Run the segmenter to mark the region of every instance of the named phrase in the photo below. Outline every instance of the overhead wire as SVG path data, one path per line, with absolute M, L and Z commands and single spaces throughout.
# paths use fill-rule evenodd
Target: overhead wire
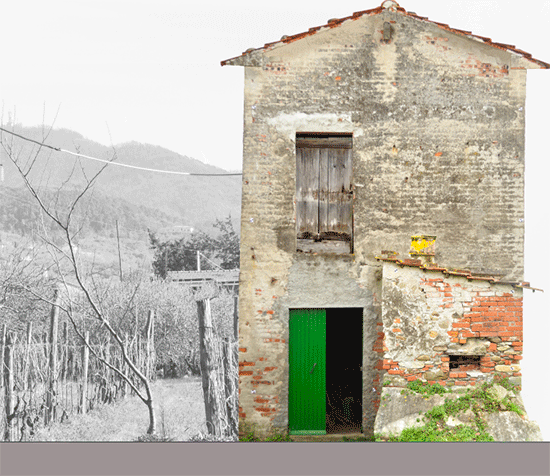
M 0 127 L 0 130 L 25 140 L 31 142 L 58 152 L 61 152 L 86 159 L 92 160 L 111 165 L 123 167 L 150 172 L 178 175 L 191 176 L 242 176 L 242 172 L 212 173 L 199 173 L 189 172 L 171 171 L 137 166 L 113 161 L 98 158 L 67 150 L 37 141 Z

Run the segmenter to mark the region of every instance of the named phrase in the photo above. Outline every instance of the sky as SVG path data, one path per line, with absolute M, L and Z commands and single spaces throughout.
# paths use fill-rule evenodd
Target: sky
M 242 150 L 243 67 L 221 66 L 220 61 L 240 55 L 243 51 L 326 23 L 329 18 L 338 18 L 379 6 L 382 0 L 349 0 L 338 2 L 303 0 L 256 1 L 246 0 L 221 1 L 155 0 L 1 0 L 0 32 L 1 56 L 0 95 L 2 122 L 13 120 L 27 126 L 46 124 L 75 130 L 90 139 L 108 145 L 132 141 L 155 144 L 228 170 L 241 169 Z M 545 408 L 550 388 L 547 369 L 550 327 L 548 225 L 549 188 L 546 183 L 550 170 L 546 140 L 550 121 L 550 71 L 529 70 L 527 79 L 526 134 L 526 239 L 525 279 L 547 293 L 525 293 L 525 337 L 523 367 L 524 383 L 523 397 L 530 417 L 538 422 L 546 440 L 550 440 L 550 412 Z M 550 62 L 548 31 L 550 24 L 550 0 L 470 0 L 400 0 L 401 7 L 433 20 L 517 47 L 546 62 Z

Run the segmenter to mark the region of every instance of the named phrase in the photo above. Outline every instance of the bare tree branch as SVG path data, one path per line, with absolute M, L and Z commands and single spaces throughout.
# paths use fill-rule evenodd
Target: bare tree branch
M 77 192 L 76 197 L 68 199 L 68 203 L 62 215 L 59 211 L 62 188 L 68 184 L 77 166 L 74 166 L 67 180 L 63 182 L 57 193 L 53 204 L 47 205 L 36 187 L 31 182 L 31 172 L 36 165 L 42 145 L 27 164 L 22 166 L 20 160 L 16 157 L 13 145 L 6 145 L 2 139 L 2 145 L 8 156 L 20 174 L 27 189 L 35 200 L 44 216 L 50 219 L 60 231 L 67 247 L 67 251 L 55 244 L 54 240 L 48 237 L 47 228 L 43 220 L 44 239 L 54 263 L 66 297 L 67 302 L 62 303 L 55 303 L 31 289 L 26 290 L 50 305 L 55 305 L 67 315 L 76 333 L 89 349 L 93 356 L 127 382 L 135 393 L 148 406 L 150 421 L 148 433 L 155 433 L 155 421 L 153 401 L 149 380 L 128 355 L 124 342 L 120 335 L 110 322 L 108 312 L 102 308 L 102 300 L 97 286 L 92 282 L 96 293 L 93 293 L 86 281 L 78 261 L 74 240 L 82 230 L 82 226 L 77 226 L 75 231 L 72 225 L 77 207 L 86 195 L 91 193 L 94 185 L 101 174 L 116 157 L 116 150 L 112 159 L 106 163 L 90 178 L 84 173 L 85 183 L 81 190 Z M 104 328 L 119 347 L 123 360 L 130 372 L 143 384 L 145 391 L 139 390 L 130 377 L 115 365 L 104 358 L 86 341 L 83 330 L 79 328 L 76 317 L 84 309 L 77 304 L 71 296 L 70 286 L 66 278 L 67 272 L 62 265 L 63 260 L 67 262 L 71 270 L 71 275 L 75 280 L 84 298 L 91 316 Z M 124 317 L 128 314 L 139 288 L 138 284 L 130 297 L 124 312 Z M 89 313 L 85 311 L 84 316 Z

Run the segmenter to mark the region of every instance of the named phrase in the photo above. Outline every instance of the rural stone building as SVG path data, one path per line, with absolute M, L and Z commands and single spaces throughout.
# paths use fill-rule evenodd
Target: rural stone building
M 449 385 L 469 385 L 500 372 L 519 379 L 521 354 L 524 223 L 524 149 L 526 70 L 550 67 L 522 50 L 415 15 L 390 0 L 381 5 L 280 40 L 221 63 L 245 67 L 244 122 L 239 326 L 240 340 L 240 421 L 265 432 L 272 430 L 311 434 L 338 431 L 337 422 L 372 434 L 383 384 L 400 385 L 417 378 Z

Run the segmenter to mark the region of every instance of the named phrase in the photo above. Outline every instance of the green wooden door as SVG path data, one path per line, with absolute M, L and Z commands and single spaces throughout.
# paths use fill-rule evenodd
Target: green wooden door
M 289 341 L 289 430 L 291 434 L 326 434 L 326 313 L 324 309 L 301 309 L 299 310 L 290 310 L 289 330 L 290 334 Z

